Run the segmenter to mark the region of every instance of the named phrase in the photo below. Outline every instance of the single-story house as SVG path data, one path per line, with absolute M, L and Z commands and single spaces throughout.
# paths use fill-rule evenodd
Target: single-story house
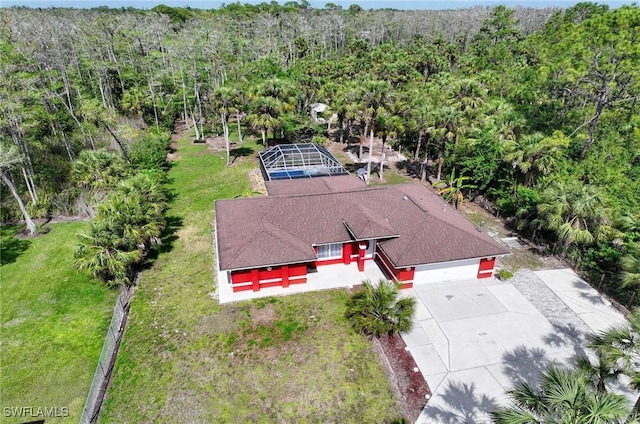
M 215 201 L 215 237 L 219 284 L 229 285 L 234 292 L 255 291 L 274 286 L 286 288 L 295 284 L 307 284 L 307 276 L 327 265 L 356 266 L 362 272 L 367 261 L 374 261 L 387 278 L 396 280 L 405 288 L 448 280 L 492 277 L 496 258 L 509 253 L 507 249 L 483 232 L 434 192 L 419 182 L 389 186 L 368 187 L 352 174 L 329 177 L 267 181 L 268 196 Z

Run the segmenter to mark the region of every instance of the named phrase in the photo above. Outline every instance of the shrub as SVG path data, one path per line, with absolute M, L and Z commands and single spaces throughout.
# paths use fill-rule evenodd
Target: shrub
M 384 335 L 392 336 L 412 329 L 413 323 L 413 316 L 415 308 L 415 299 L 407 297 L 399 297 L 399 286 L 395 283 L 382 279 L 375 285 L 368 281 L 363 281 L 363 290 L 354 293 L 347 303 L 346 317 L 350 320 L 356 330 L 370 336 L 380 337 Z
M 513 273 L 509 270 L 505 269 L 500 269 L 496 274 L 497 278 L 503 281 L 505 281 L 513 277 Z

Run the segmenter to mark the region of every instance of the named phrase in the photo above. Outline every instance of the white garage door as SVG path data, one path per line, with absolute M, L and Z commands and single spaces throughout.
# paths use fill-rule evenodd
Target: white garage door
M 417 266 L 415 270 L 414 280 L 414 284 L 429 283 L 454 280 L 469 279 L 473 279 L 477 278 L 479 266 L 479 259 L 465 260 Z

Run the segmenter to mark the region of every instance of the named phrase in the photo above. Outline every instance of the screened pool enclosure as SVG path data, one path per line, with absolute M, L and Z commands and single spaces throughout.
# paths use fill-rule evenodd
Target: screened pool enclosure
M 259 153 L 261 170 L 265 181 L 304 178 L 323 176 L 348 175 L 348 173 L 336 159 L 323 147 L 311 143 L 307 144 L 289 144 L 275 145 Z

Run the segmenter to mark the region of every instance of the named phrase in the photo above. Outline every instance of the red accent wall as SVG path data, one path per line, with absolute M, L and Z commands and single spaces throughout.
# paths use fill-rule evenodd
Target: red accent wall
M 409 288 L 413 287 L 413 281 L 415 273 L 415 268 L 411 266 L 408 270 L 405 268 L 395 268 L 392 263 L 381 250 L 377 250 L 377 256 L 376 256 L 378 263 L 383 271 L 387 274 L 389 278 L 393 279 L 401 283 L 401 288 Z
M 345 243 L 343 246 L 343 257 L 342 257 L 344 265 L 349 265 L 351 262 L 352 248 L 353 244 L 351 243 Z
M 286 287 L 292 284 L 306 283 L 307 268 L 307 264 L 294 264 L 272 267 L 271 271 L 267 267 L 257 269 L 236 271 L 231 271 L 231 280 L 233 291 L 238 291 L 251 290 L 258 291 L 262 288 L 279 286 Z
M 493 276 L 493 272 L 496 258 L 492 257 L 490 258 L 484 258 L 480 259 L 478 273 L 476 278 L 489 278 Z

